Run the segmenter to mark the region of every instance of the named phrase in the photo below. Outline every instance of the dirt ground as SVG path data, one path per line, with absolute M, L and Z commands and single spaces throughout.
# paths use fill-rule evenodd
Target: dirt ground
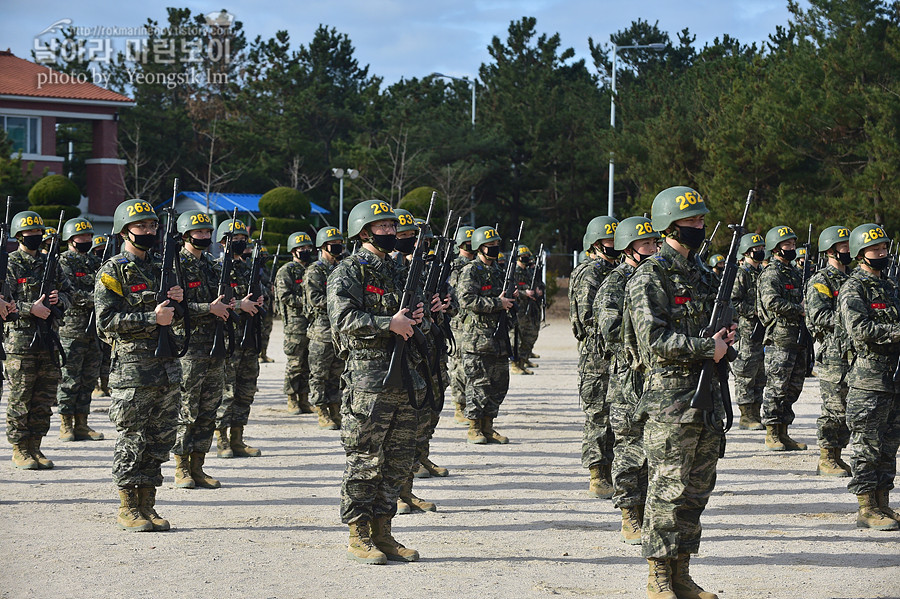
M 138 534 L 119 531 L 114 523 L 118 497 L 110 475 L 114 430 L 107 418 L 108 398 L 95 401 L 90 423 L 107 436 L 100 442 L 61 443 L 57 438 L 58 416 L 43 446 L 56 465 L 52 471 L 14 470 L 6 449 L 0 469 L 0 598 L 72 598 L 244 597 L 251 598 L 402 598 L 411 597 L 507 598 L 566 596 L 645 598 L 646 566 L 639 549 L 619 542 L 620 515 L 608 501 L 587 496 L 587 472 L 579 465 L 582 417 L 577 393 L 575 344 L 567 322 L 555 319 L 542 333 L 535 351 L 543 356 L 534 376 L 515 376 L 496 427 L 513 440 L 506 446 L 472 446 L 464 443 L 464 430 L 453 422 L 449 400 L 432 445 L 432 459 L 451 470 L 450 477 L 416 480 L 416 494 L 438 503 L 438 512 L 398 516 L 393 523 L 396 537 L 422 554 L 420 563 L 365 567 L 345 559 L 347 532 L 337 516 L 343 456 L 337 431 L 320 431 L 313 416 L 289 416 L 284 410 L 280 324 L 276 322 L 270 352 L 276 361 L 262 366 L 260 387 L 245 437 L 264 452 L 261 458 L 222 460 L 210 455 L 206 469 L 224 482 L 220 490 L 185 490 L 173 488 L 173 462 L 163 465 L 166 482 L 158 494 L 158 511 L 173 522 L 171 532 Z M 846 491 L 846 479 L 816 477 L 815 419 L 819 410 L 818 381 L 807 379 L 791 434 L 810 445 L 808 451 L 776 454 L 763 451 L 763 432 L 732 431 L 726 457 L 719 463 L 717 487 L 702 520 L 704 534 L 700 555 L 691 562 L 696 580 L 725 599 L 787 598 L 798 599 L 900 597 L 900 533 L 856 529 L 855 498 Z

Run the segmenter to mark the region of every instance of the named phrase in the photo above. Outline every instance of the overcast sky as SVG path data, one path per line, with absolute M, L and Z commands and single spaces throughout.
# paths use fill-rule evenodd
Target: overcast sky
M 607 43 L 611 34 L 625 28 L 638 18 L 657 23 L 672 38 L 686 26 L 696 35 L 698 47 L 726 33 L 745 43 L 764 41 L 777 25 L 788 23 L 787 0 L 524 0 L 333 0 L 290 3 L 231 0 L 175 2 L 115 2 L 43 0 L 36 3 L 11 0 L 5 4 L 0 22 L 0 49 L 10 48 L 15 55 L 29 59 L 35 36 L 59 19 L 71 19 L 76 26 L 138 27 L 150 16 L 164 24 L 167 5 L 189 6 L 193 11 L 205 13 L 226 9 L 242 21 L 249 41 L 259 34 L 266 40 L 282 28 L 290 32 L 293 46 L 308 42 L 317 26 L 322 23 L 348 35 L 356 49 L 356 57 L 361 65 L 370 65 L 370 74 L 382 76 L 388 85 L 403 77 L 421 77 L 437 71 L 456 76 L 474 76 L 479 65 L 490 60 L 486 48 L 494 35 L 504 40 L 509 23 L 524 16 L 536 16 L 539 33 L 560 33 L 564 47 L 571 47 L 590 64 L 587 39 Z M 113 42 L 114 49 L 123 50 L 121 38 Z

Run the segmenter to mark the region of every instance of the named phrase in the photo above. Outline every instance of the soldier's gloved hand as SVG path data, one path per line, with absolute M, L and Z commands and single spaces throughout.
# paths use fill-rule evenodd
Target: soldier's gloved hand
M 48 299 L 48 303 L 51 305 L 55 305 L 58 303 L 59 299 L 58 294 L 58 290 L 52 290 L 49 295 Z
M 254 315 L 258 312 L 257 308 L 258 304 L 253 300 L 252 301 L 251 296 L 248 292 L 248 295 L 241 299 L 240 304 L 241 311 L 249 314 Z
M 723 327 L 712 338 L 715 342 L 715 351 L 713 359 L 717 363 L 724 357 L 727 352 L 728 348 L 734 340 L 734 331 Z
M 413 326 L 417 322 L 413 319 L 408 317 L 408 309 L 404 308 L 392 316 L 389 327 L 390 331 L 402 337 L 404 340 L 408 340 L 413 334 Z
M 514 304 L 515 300 L 514 299 L 506 298 L 504 294 L 500 294 L 499 298 L 501 301 L 502 306 L 504 310 L 510 310 Z
M 35 317 L 46 320 L 49 316 L 51 312 L 49 308 L 45 306 L 43 302 L 46 297 L 43 293 L 38 300 L 33 303 L 30 312 Z
M 175 309 L 168 306 L 171 300 L 167 299 L 162 303 L 157 305 L 154 311 L 156 315 L 156 321 L 158 325 L 165 326 L 171 325 L 174 318 Z
M 224 295 L 219 295 L 217 299 L 210 304 L 209 312 L 223 320 L 228 320 L 230 305 L 223 302 L 224 298 Z
M 174 302 L 182 303 L 184 297 L 182 288 L 176 285 L 169 289 L 167 293 L 167 297 Z

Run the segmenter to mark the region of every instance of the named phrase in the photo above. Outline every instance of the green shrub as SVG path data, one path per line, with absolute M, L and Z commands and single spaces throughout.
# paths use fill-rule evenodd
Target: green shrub
M 76 206 L 80 203 L 81 194 L 77 185 L 63 175 L 49 175 L 37 181 L 29 192 L 28 198 L 32 206 Z
M 300 191 L 286 187 L 277 187 L 267 192 L 260 198 L 259 205 L 260 212 L 265 216 L 288 219 L 302 219 L 310 215 L 310 200 Z
M 408 211 L 415 217 L 424 219 L 427 215 L 432 193 L 436 191 L 433 187 L 423 186 L 414 189 L 408 193 L 398 202 L 397 207 Z M 446 201 L 441 200 L 440 193 L 436 199 L 434 208 L 431 217 L 432 230 L 440 233 L 443 227 L 446 214 Z

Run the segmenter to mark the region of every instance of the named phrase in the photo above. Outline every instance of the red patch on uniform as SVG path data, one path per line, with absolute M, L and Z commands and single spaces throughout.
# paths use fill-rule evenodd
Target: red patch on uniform
M 481 287 L 481 291 L 487 291 L 492 290 L 492 285 L 486 285 Z
M 303 281 L 303 279 L 295 279 L 295 284 L 301 284 Z
M 135 285 L 134 285 L 129 288 L 132 293 L 146 290 L 147 289 L 147 285 L 143 283 Z
M 366 287 L 366 291 L 369 292 L 375 293 L 383 296 L 385 292 L 384 290 L 379 288 L 372 285 L 367 285 Z
M 76 272 L 74 273 L 75 277 L 82 277 L 86 276 L 86 273 L 82 272 Z
M 692 301 L 692 298 L 688 296 L 676 296 L 675 299 L 675 304 L 678 305 L 682 305 L 691 301 Z
M 836 290 L 833 292 L 833 296 L 836 297 L 839 295 L 839 290 Z
M 786 290 L 792 290 L 795 288 L 794 285 L 790 284 L 786 284 L 785 287 Z
M 235 288 L 239 285 L 235 282 L 231 282 L 230 285 L 233 288 Z
M 23 284 L 28 280 L 25 278 L 18 278 L 17 281 L 18 284 Z
M 191 289 L 199 287 L 202 283 L 200 281 L 193 281 L 188 283 L 187 287 Z
M 887 304 L 885 303 L 872 303 L 870 308 L 877 309 L 885 309 L 887 308 Z

